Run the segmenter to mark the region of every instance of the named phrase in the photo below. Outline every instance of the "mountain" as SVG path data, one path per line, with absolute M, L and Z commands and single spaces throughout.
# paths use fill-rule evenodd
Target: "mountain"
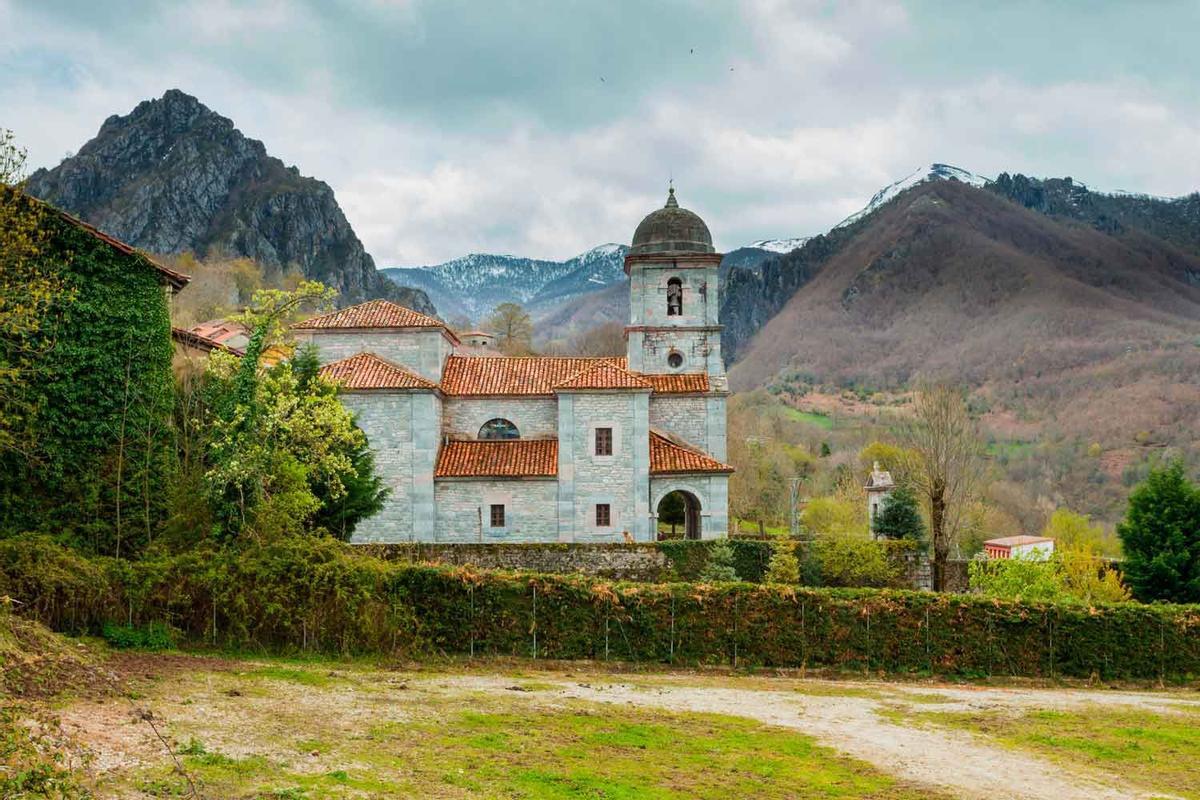
M 383 269 L 383 274 L 394 281 L 424 290 L 447 318 L 462 317 L 475 321 L 485 318 L 500 303 L 513 302 L 523 305 L 536 317 L 558 303 L 620 283 L 625 280 L 623 266 L 628 247 L 616 244 L 604 244 L 565 261 L 540 260 L 508 255 L 473 254 L 434 266 Z
M 1196 198 L 1150 201 L 1140 198 L 1096 200 L 1107 216 L 1121 210 L 1119 229 L 1095 216 L 1037 211 L 1009 199 L 1003 189 L 981 188 L 957 181 L 920 182 L 870 213 L 764 265 L 761 276 L 740 270 L 731 275 L 722 314 L 733 333 L 730 384 L 737 389 L 814 381 L 845 386 L 884 388 L 905 386 L 918 376 L 947 378 L 971 387 L 1000 414 L 1038 422 L 1059 434 L 1115 444 L 1149 439 L 1200 446 L 1200 267 L 1200 248 L 1183 247 L 1151 232 L 1159 227 L 1173 231 L 1177 242 L 1191 241 L 1188 232 L 1174 223 L 1191 217 Z
M 190 251 L 201 257 L 218 254 L 248 257 L 269 268 L 298 267 L 304 275 L 336 288 L 344 304 L 377 297 L 387 297 L 426 314 L 436 311 L 425 293 L 398 286 L 380 275 L 341 210 L 329 186 L 268 155 L 262 142 L 245 137 L 230 120 L 207 108 L 195 98 L 173 88 L 159 99 L 140 102 L 127 116 L 109 116 L 93 139 L 53 169 L 41 169 L 30 176 L 27 190 L 139 248 L 160 255 Z
M 987 179 L 955 166 L 938 163 L 932 163 L 889 185 L 878 191 L 863 209 L 851 215 L 838 224 L 835 228 L 848 226 L 873 213 L 905 191 L 923 183 L 934 181 L 951 180 L 982 188 L 989 183 Z

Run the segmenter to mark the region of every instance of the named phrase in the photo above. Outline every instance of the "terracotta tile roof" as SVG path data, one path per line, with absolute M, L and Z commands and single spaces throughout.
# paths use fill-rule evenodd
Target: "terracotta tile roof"
M 339 384 L 346 390 L 369 390 L 412 389 L 437 390 L 437 385 L 401 366 L 394 364 L 368 352 L 364 352 L 323 366 L 318 373 L 322 376 Z
M 732 473 L 733 468 L 716 460 L 691 446 L 652 429 L 650 433 L 650 475 L 697 473 Z
M 557 474 L 558 444 L 557 439 L 519 439 L 515 440 L 490 440 L 448 441 L 439 452 L 434 478 L 459 477 L 552 477 Z
M 661 394 L 675 394 L 706 393 L 710 391 L 710 386 L 708 375 L 704 373 L 666 374 L 659 374 L 641 373 L 641 377 L 648 381 L 652 386 L 655 392 Z
M 446 325 L 437 319 L 385 300 L 372 300 L 356 305 L 347 307 L 294 324 L 291 328 L 303 330 L 340 329 L 437 327 L 449 331 Z
M 244 350 L 232 347 L 214 339 L 183 328 L 172 327 L 172 338 L 176 342 L 208 352 L 215 350 L 221 350 L 239 357 L 244 356 Z
M 1008 547 L 1050 542 L 1055 541 L 1051 538 L 1027 535 L 1019 535 L 1015 536 L 1005 537 L 985 541 L 983 544 L 997 546 Z
M 557 390 L 569 390 L 652 389 L 651 383 L 640 376 L 610 362 L 602 360 L 553 387 Z
M 76 227 L 124 254 L 137 256 L 143 259 L 163 277 L 172 287 L 174 291 L 179 291 L 191 280 L 190 276 L 164 266 L 130 245 L 100 230 L 92 225 L 49 203 L 28 195 L 24 195 L 35 203 L 56 214 L 67 223 Z
M 602 362 L 607 362 L 624 369 L 625 358 L 541 357 L 510 357 L 488 358 L 454 355 L 447 359 L 442 379 L 442 389 L 448 395 L 461 396 L 532 395 L 552 395 L 555 386 Z

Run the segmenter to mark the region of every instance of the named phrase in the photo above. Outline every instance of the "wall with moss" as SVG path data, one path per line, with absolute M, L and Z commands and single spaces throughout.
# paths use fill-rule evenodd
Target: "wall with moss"
M 39 358 L 41 370 L 25 389 L 38 409 L 35 417 L 36 443 L 34 452 L 4 454 L 0 459 L 0 534 L 31 528 L 69 531 L 80 543 L 98 552 L 113 553 L 118 544 L 117 515 L 120 511 L 122 546 L 137 548 L 160 523 L 170 476 L 171 411 L 173 406 L 172 345 L 168 300 L 159 273 L 141 256 L 124 254 L 51 213 L 45 219 L 53 230 L 48 257 L 60 266 L 68 291 L 55 306 L 45 333 L 35 345 L 45 351 Z

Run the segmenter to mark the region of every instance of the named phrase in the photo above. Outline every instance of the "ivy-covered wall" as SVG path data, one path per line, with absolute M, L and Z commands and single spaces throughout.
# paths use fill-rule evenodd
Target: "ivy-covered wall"
M 0 592 L 20 600 L 22 611 L 59 630 L 99 631 L 106 623 L 171 626 L 181 641 L 280 651 L 450 653 L 683 664 L 720 664 L 835 668 L 967 675 L 1060 676 L 1181 680 L 1200 676 L 1200 606 L 1173 605 L 1025 603 L 974 596 L 874 589 L 812 589 L 742 583 L 709 585 L 613 583 L 583 576 L 495 573 L 388 562 L 332 540 L 295 537 L 264 547 L 201 551 L 134 561 L 88 558 L 37 537 L 0 543 Z
M 23 389 L 38 408 L 34 417 L 35 442 L 31 451 L 0 455 L 0 535 L 36 528 L 57 532 L 96 552 L 126 554 L 143 545 L 161 523 L 170 477 L 171 417 L 174 387 L 171 369 L 173 352 L 167 291 L 160 274 L 143 256 L 126 254 L 57 215 L 49 212 L 43 220 L 53 229 L 46 257 L 59 268 L 68 289 L 54 306 L 46 329 L 38 341 L 40 370 Z

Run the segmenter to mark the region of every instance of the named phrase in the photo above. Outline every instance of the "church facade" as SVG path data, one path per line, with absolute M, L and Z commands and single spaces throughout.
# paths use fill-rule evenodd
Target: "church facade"
M 727 536 L 729 467 L 726 463 L 726 379 L 720 346 L 718 268 L 721 258 L 701 217 L 677 205 L 672 188 L 665 206 L 649 214 L 638 227 L 624 265 L 630 280 L 630 316 L 625 357 L 504 357 L 491 350 L 485 334 L 461 337 L 439 320 L 379 299 L 310 319 L 292 327 L 298 342 L 317 345 L 325 376 L 341 384 L 343 401 L 356 415 L 373 451 L 377 470 L 391 490 L 383 510 L 357 527 L 354 542 L 497 542 L 530 541 L 587 542 L 653 541 L 657 536 L 659 507 L 670 494 L 681 500 L 685 511 L 683 534 L 693 539 Z

